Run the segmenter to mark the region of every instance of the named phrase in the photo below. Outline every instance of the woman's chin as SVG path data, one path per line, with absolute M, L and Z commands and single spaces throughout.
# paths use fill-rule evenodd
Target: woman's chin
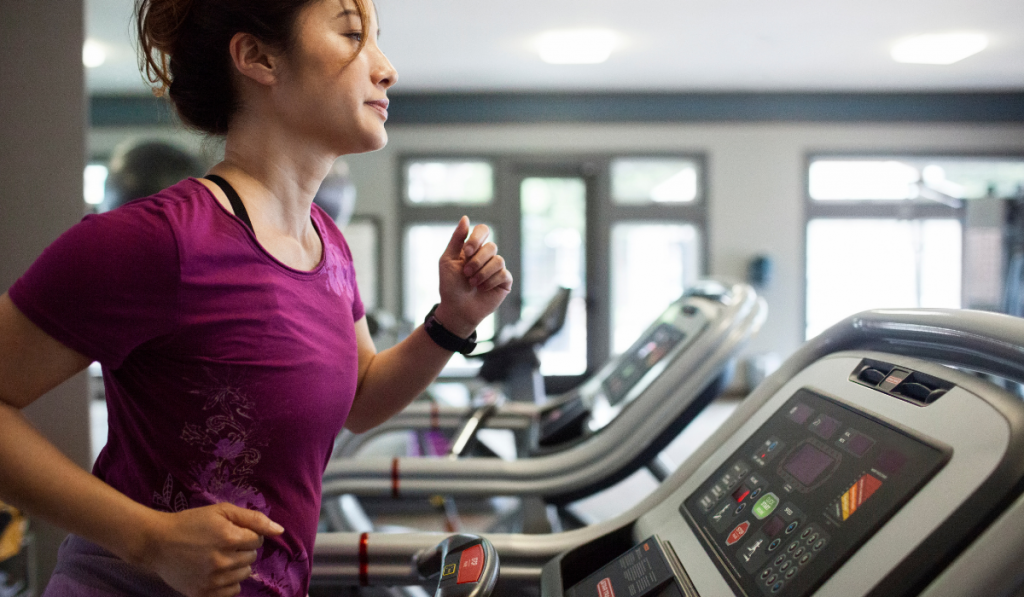
M 379 133 L 373 136 L 366 136 L 357 143 L 351 143 L 346 144 L 347 150 L 340 152 L 344 154 L 351 154 L 366 153 L 380 150 L 386 146 L 388 139 L 387 133 L 382 128 Z

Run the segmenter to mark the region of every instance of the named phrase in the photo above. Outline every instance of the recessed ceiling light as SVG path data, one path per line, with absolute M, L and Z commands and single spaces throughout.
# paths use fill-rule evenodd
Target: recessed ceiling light
M 606 61 L 619 42 L 619 35 L 613 31 L 604 29 L 567 29 L 565 30 L 552 30 L 542 33 L 537 40 L 537 47 L 542 60 L 551 64 L 597 64 Z
M 84 65 L 88 68 L 95 68 L 101 66 L 106 60 L 107 56 L 107 52 L 103 44 L 93 39 L 87 39 L 83 45 L 82 54 L 82 60 Z
M 931 34 L 908 38 L 896 44 L 891 51 L 891 55 L 894 60 L 902 63 L 948 65 L 960 61 L 985 49 L 988 44 L 987 36 L 979 33 L 958 33 Z

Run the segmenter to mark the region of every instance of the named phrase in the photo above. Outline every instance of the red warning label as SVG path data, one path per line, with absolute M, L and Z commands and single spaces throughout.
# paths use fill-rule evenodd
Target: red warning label
M 598 597 L 615 597 L 615 595 L 610 578 L 605 578 L 598 583 L 597 588 Z

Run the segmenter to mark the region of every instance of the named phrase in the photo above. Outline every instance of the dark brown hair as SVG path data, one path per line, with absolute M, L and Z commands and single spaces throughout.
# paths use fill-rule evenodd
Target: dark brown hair
M 284 51 L 290 50 L 294 41 L 294 26 L 300 10 L 316 0 L 135 0 L 140 67 L 158 97 L 167 94 L 184 123 L 212 135 L 224 135 L 238 107 L 237 91 L 233 84 L 233 64 L 228 51 L 231 37 L 240 32 L 252 34 L 263 42 Z M 361 50 L 368 36 L 369 22 L 365 0 L 354 0 L 362 21 Z

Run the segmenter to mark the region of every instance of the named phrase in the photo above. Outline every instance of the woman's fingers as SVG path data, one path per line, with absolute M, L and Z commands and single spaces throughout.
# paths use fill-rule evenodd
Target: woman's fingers
M 505 268 L 505 259 L 497 254 L 496 244 L 488 242 L 479 249 L 472 259 L 467 262 L 463 268 L 463 275 L 467 277 L 469 284 L 474 287 L 485 291 L 500 286 L 510 289 L 512 281 L 511 275 Z
M 500 288 L 507 292 L 511 290 L 513 282 L 513 277 L 509 271 L 503 268 L 499 271 L 482 282 L 477 287 L 477 289 L 484 292 Z
M 234 585 L 238 585 L 252 575 L 252 568 L 248 565 L 224 571 L 218 574 L 214 582 L 214 587 L 216 591 Z
M 468 259 L 463 267 L 462 274 L 468 278 L 473 276 L 479 272 L 489 261 L 497 255 L 497 246 L 493 243 L 487 243 L 480 247 L 472 258 Z
M 462 249 L 464 257 L 468 259 L 475 257 L 480 249 L 486 242 L 490 235 L 490 231 L 488 226 L 481 224 L 477 224 L 472 230 L 465 242 Z
M 475 287 L 482 290 L 487 290 L 494 287 L 496 284 L 487 284 L 493 278 L 505 270 L 505 264 L 504 259 L 500 256 L 496 255 L 487 261 L 469 280 L 470 284 Z
M 257 561 L 257 551 L 263 543 L 264 535 L 273 536 L 281 533 L 284 529 L 261 513 L 225 503 L 165 515 L 169 524 L 160 528 L 160 536 L 153 541 L 157 547 L 148 566 L 156 572 L 172 587 L 191 597 L 230 596 L 239 594 L 241 583 L 252 575 L 251 566 Z
M 229 562 L 225 568 L 229 570 L 234 570 L 244 568 L 248 570 L 257 559 L 259 553 L 255 550 L 245 550 L 243 551 L 239 551 L 232 555 Z
M 223 503 L 218 505 L 223 508 L 223 515 L 233 524 L 244 529 L 247 529 L 260 536 L 259 539 L 261 545 L 263 535 L 278 536 L 284 532 L 284 528 L 262 513 L 252 510 L 241 508 L 232 504 Z M 259 544 L 251 548 L 258 548 Z

